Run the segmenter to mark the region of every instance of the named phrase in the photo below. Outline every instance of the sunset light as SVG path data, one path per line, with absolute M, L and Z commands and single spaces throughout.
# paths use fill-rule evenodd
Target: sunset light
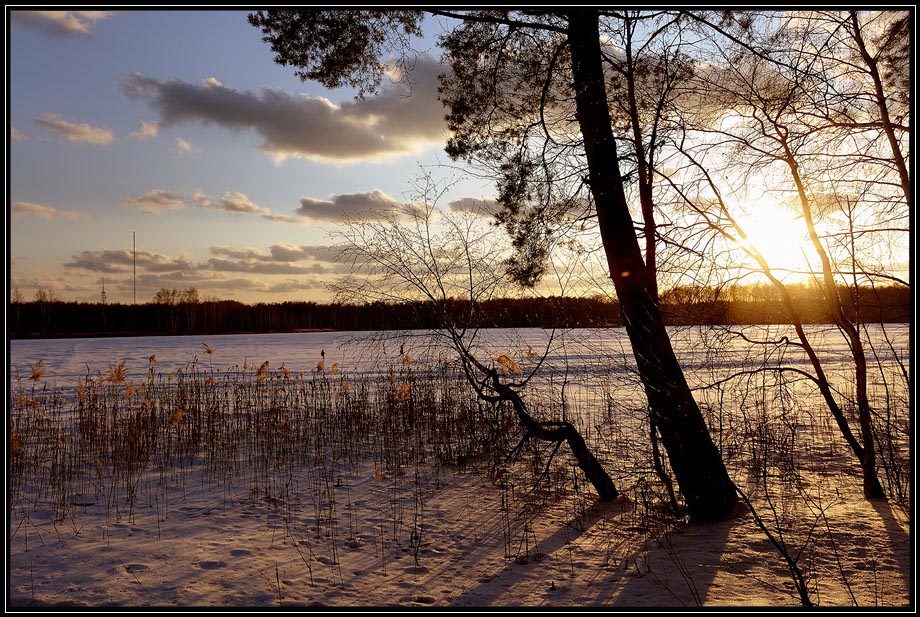
M 892 612 L 913 607 L 913 315 L 912 113 L 915 7 L 710 10 L 702 6 L 350 7 L 69 9 L 7 5 L 6 419 L 7 611 L 120 608 L 153 611 L 487 611 L 560 609 L 605 612 L 875 607 Z
M 747 238 L 740 243 L 743 248 L 755 250 L 764 258 L 773 272 L 782 279 L 800 279 L 807 275 L 809 263 L 814 263 L 814 250 L 811 245 L 803 219 L 787 207 L 777 205 L 767 200 L 757 200 L 749 213 L 739 218 L 738 223 Z

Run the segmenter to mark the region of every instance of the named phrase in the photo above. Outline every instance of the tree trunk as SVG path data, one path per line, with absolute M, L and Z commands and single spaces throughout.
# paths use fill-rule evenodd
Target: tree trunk
M 491 375 L 494 389 L 498 394 L 500 400 L 510 401 L 521 424 L 526 430 L 525 438 L 535 438 L 556 443 L 567 442 L 578 466 L 595 488 L 601 501 L 613 501 L 619 494 L 612 479 L 588 447 L 584 439 L 576 427 L 569 422 L 540 422 L 531 416 L 519 394 L 514 389 L 500 381 L 497 375 L 494 371 Z
M 612 130 L 601 58 L 598 11 L 594 10 L 575 10 L 569 13 L 568 35 L 571 52 L 577 117 L 583 138 L 588 167 L 588 180 L 597 212 L 599 225 L 608 263 L 653 419 L 658 427 L 676 479 L 693 520 L 712 520 L 724 518 L 736 503 L 737 495 L 699 409 L 691 393 L 670 342 L 660 311 L 650 290 L 646 271 L 628 207 L 617 160 L 616 145 Z
M 867 383 L 868 385 L 867 364 L 859 330 L 848 318 L 842 309 L 830 259 L 821 242 L 816 229 L 809 200 L 798 164 L 792 151 L 784 137 L 780 136 L 780 141 L 784 149 L 784 160 L 789 168 L 796 186 L 803 215 L 811 242 L 821 261 L 824 295 L 834 323 L 840 328 L 848 340 L 854 361 L 857 408 L 863 442 L 862 447 L 853 449 L 862 467 L 864 496 L 868 499 L 885 499 L 885 492 L 878 478 L 876 467 L 876 453 L 871 419 L 872 411 L 868 396 Z M 843 424 L 847 422 L 839 407 L 834 416 L 843 419 Z M 829 399 L 830 389 L 828 385 L 825 399 Z M 811 362 L 817 367 L 815 356 Z M 836 403 L 830 407 L 833 414 Z M 800 332 L 800 340 L 804 335 Z M 826 378 L 819 374 L 825 382 Z

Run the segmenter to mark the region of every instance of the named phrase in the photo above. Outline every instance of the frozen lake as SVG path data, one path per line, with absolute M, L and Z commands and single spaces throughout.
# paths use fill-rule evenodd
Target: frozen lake
M 454 358 L 449 347 L 426 331 L 403 331 L 386 333 L 338 332 L 24 340 L 10 341 L 10 375 L 28 377 L 30 365 L 42 360 L 46 373 L 43 382 L 50 386 L 72 386 L 81 378 L 125 361 L 128 380 L 145 378 L 151 354 L 156 356 L 156 372 L 170 373 L 197 361 L 199 368 L 223 371 L 247 364 L 258 366 L 267 360 L 274 371 L 283 366 L 294 372 L 315 370 L 324 352 L 327 371 L 334 364 L 350 374 L 374 374 L 402 364 L 401 348 L 418 367 Z M 482 358 L 504 353 L 516 359 L 526 372 L 548 348 L 547 358 L 540 369 L 541 375 L 555 377 L 562 375 L 576 381 L 604 376 L 629 380 L 634 364 L 624 328 L 551 331 L 535 328 L 516 329 L 489 329 L 478 331 L 475 341 Z M 796 341 L 790 326 L 744 326 L 729 331 L 719 327 L 671 328 L 672 341 L 692 385 L 703 385 L 740 368 L 768 365 L 800 366 L 808 369 L 806 356 L 798 347 L 755 344 L 737 335 L 742 331 L 748 340 L 781 340 L 785 335 Z M 897 369 L 897 362 L 909 365 L 910 352 L 909 324 L 871 325 L 866 328 L 866 348 L 870 369 L 877 374 L 879 364 Z M 823 325 L 806 327 L 830 374 L 840 373 L 849 367 L 847 343 L 835 328 Z

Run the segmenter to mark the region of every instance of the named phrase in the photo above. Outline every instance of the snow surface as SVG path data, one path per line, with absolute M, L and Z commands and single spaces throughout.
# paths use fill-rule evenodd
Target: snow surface
M 503 488 L 482 474 L 421 467 L 398 477 L 383 474 L 367 463 L 305 470 L 283 505 L 255 485 L 213 486 L 192 474 L 168 490 L 168 504 L 138 504 L 133 513 L 107 516 L 101 503 L 82 505 L 62 522 L 42 510 L 14 511 L 11 530 L 9 592 L 12 607 L 122 606 L 126 607 L 419 606 L 682 607 L 686 606 L 793 607 L 799 604 L 781 558 L 742 506 L 726 521 L 714 524 L 685 524 L 666 534 L 634 515 L 635 504 L 628 495 L 606 505 L 572 494 L 540 503 L 522 495 L 529 487 Z M 852 606 L 854 597 L 861 607 L 907 607 L 911 597 L 910 527 L 905 512 L 892 503 L 862 501 L 855 478 L 842 474 L 827 514 L 843 569 L 824 556 L 808 568 L 818 591 L 811 596 L 823 606 Z M 842 582 L 845 574 L 853 596 Z
M 485 465 L 437 466 L 430 461 L 404 466 L 397 472 L 379 468 L 372 460 L 316 462 L 282 478 L 264 477 L 241 462 L 238 472 L 219 479 L 207 476 L 201 464 L 168 471 L 149 469 L 141 478 L 134 507 L 106 504 L 104 491 L 72 496 L 61 521 L 49 504 L 24 497 L 8 504 L 8 609 L 92 607 L 355 607 L 676 607 L 800 607 L 786 563 L 742 505 L 725 521 L 712 524 L 668 523 L 648 512 L 640 485 L 622 485 L 622 475 L 611 469 L 624 496 L 611 503 L 599 503 L 569 460 L 561 459 L 571 479 L 547 492 L 516 475 L 491 475 Z M 803 493 L 772 494 L 775 510 L 770 510 L 762 492 L 750 489 L 761 517 L 774 532 L 781 530 L 794 555 L 804 544 L 799 563 L 806 575 L 812 601 L 822 606 L 911 608 L 913 595 L 913 548 L 908 504 L 863 500 L 855 460 L 839 442 L 835 447 L 803 449 L 799 464 Z M 74 352 L 56 363 L 62 383 L 77 373 L 90 345 L 82 340 L 54 342 Z M 153 347 L 130 340 L 142 367 Z M 13 349 L 14 366 L 34 361 L 21 347 Z M 337 360 L 325 333 L 315 346 L 329 351 L 327 362 Z M 306 368 L 317 361 L 312 346 L 299 354 Z M 740 487 L 749 485 L 733 468 L 733 477 Z M 240 339 L 245 349 L 258 347 L 250 340 Z M 217 354 L 227 350 L 209 338 Z M 698 366 L 707 367 L 710 360 L 701 356 Z M 625 465 L 627 461 L 614 459 L 606 464 Z M 28 347 L 37 359 L 42 350 Z

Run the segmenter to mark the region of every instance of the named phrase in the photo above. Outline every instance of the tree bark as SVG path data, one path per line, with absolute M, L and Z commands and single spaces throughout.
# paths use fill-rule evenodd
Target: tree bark
M 501 382 L 496 373 L 491 374 L 494 389 L 498 394 L 498 399 L 510 402 L 526 432 L 525 438 L 535 438 L 556 443 L 567 442 L 578 466 L 595 488 L 601 501 L 613 501 L 619 494 L 610 476 L 587 446 L 584 439 L 575 426 L 568 422 L 540 422 L 531 416 L 519 394 L 511 387 Z
M 572 10 L 569 14 L 568 36 L 571 53 L 577 117 L 583 138 L 588 167 L 588 181 L 594 200 L 602 239 L 611 276 L 621 305 L 626 329 L 630 339 L 653 419 L 659 430 L 679 487 L 685 499 L 692 520 L 717 520 L 728 514 L 737 501 L 736 491 L 690 390 L 672 347 L 658 306 L 653 295 L 629 211 L 618 163 L 616 145 L 612 130 L 601 58 L 598 11 L 589 10 Z

